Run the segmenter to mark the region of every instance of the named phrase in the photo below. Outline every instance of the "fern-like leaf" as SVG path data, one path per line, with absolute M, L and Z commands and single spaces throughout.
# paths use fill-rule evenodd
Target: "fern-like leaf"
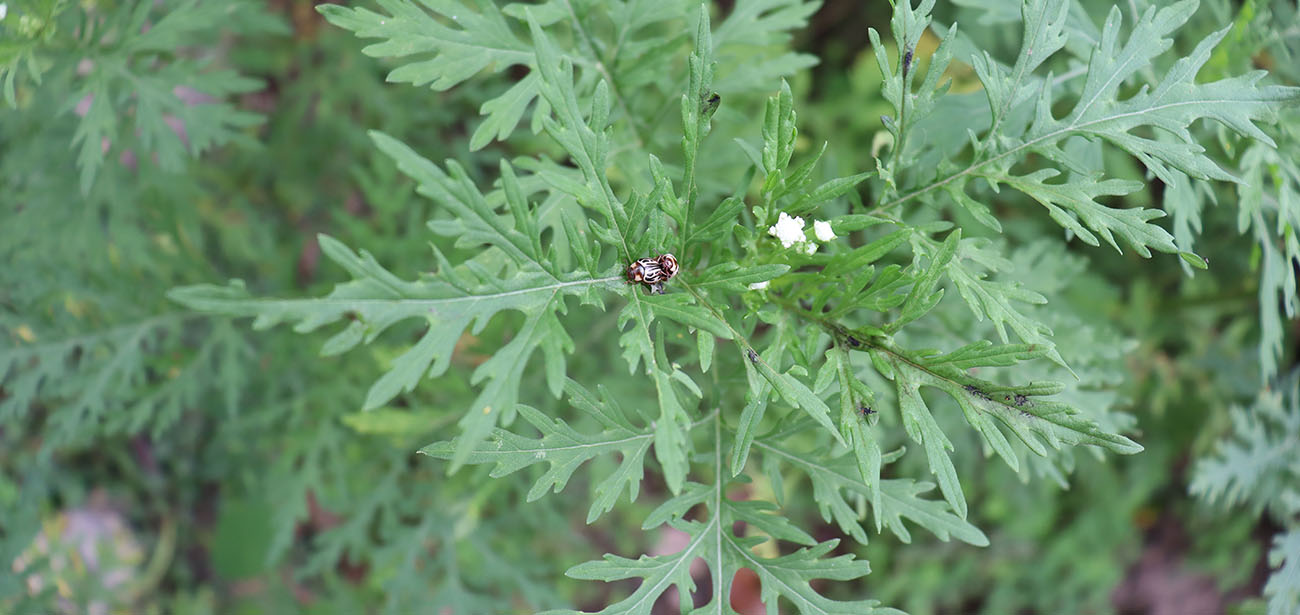
M 911 542 L 911 534 L 902 520 L 908 520 L 928 530 L 945 542 L 952 537 L 977 546 L 987 546 L 989 540 L 978 528 L 952 513 L 943 501 L 921 499 L 920 495 L 932 489 L 933 484 L 905 479 L 878 480 L 872 485 L 867 484 L 860 475 L 855 475 L 856 466 L 841 463 L 827 464 L 761 439 L 756 444 L 765 457 L 764 467 L 769 474 L 779 472 L 783 464 L 807 474 L 812 483 L 814 497 L 825 520 L 835 522 L 841 530 L 864 545 L 869 541 L 855 508 L 846 497 L 875 500 L 879 491 L 878 501 L 872 501 L 872 508 L 877 521 L 877 530 L 886 525 L 902 542 Z
M 644 473 L 644 458 L 654 440 L 654 431 L 635 427 L 616 402 L 602 387 L 600 399 L 571 379 L 565 387 L 572 404 L 598 421 L 605 430 L 595 435 L 580 434 L 561 419 L 553 419 L 528 406 L 518 406 L 522 417 L 542 434 L 540 438 L 526 438 L 500 428 L 495 429 L 491 437 L 476 448 L 466 460 L 471 464 L 495 464 L 490 476 L 499 478 L 537 463 L 549 463 L 549 469 L 534 483 L 526 498 L 530 502 L 542 497 L 550 490 L 559 493 L 580 465 L 598 456 L 617 453 L 621 456 L 618 469 L 596 485 L 586 521 L 589 525 L 614 506 L 620 493 L 626 489 L 631 500 L 636 499 Z M 450 441 L 428 445 L 419 452 L 438 458 L 451 459 L 458 447 Z
M 1268 600 L 1268 615 L 1283 615 L 1300 611 L 1300 530 L 1294 530 L 1274 536 L 1273 547 L 1268 556 L 1269 562 L 1276 570 L 1269 578 L 1262 593 Z
M 1248 408 L 1236 407 L 1231 410 L 1233 433 L 1219 442 L 1213 455 L 1201 459 L 1195 467 L 1190 492 L 1209 502 L 1227 507 L 1244 506 L 1256 513 L 1267 508 L 1283 521 L 1300 510 L 1300 462 L 1293 453 L 1300 447 L 1300 377 L 1293 375 L 1278 390 L 1261 392 L 1254 404 Z
M 733 501 L 723 495 L 727 482 L 721 450 L 721 428 L 715 419 L 713 439 L 715 446 L 711 461 L 715 484 L 687 483 L 679 495 L 667 501 L 649 515 L 642 528 L 651 529 L 665 523 L 690 535 L 686 546 L 678 553 L 635 559 L 606 555 L 603 560 L 584 563 L 568 570 L 569 577 L 610 582 L 625 579 L 642 579 L 632 595 L 598 612 L 602 615 L 627 614 L 649 614 L 657 599 L 670 587 L 676 586 L 680 596 L 689 596 L 695 587 L 689 571 L 691 562 L 703 557 L 711 569 L 713 592 L 706 604 L 692 613 L 731 613 L 730 600 L 733 578 L 742 567 L 757 573 L 762 586 L 762 599 L 774 611 L 782 599 L 789 602 L 799 614 L 898 614 L 897 610 L 880 607 L 878 601 L 837 602 L 822 595 L 811 583 L 815 579 L 852 580 L 870 573 L 868 564 L 849 555 L 823 557 L 837 546 L 838 540 L 818 542 L 777 515 L 771 514 L 772 506 L 761 502 Z M 769 537 L 806 546 L 784 556 L 767 557 L 757 554 L 754 548 L 768 541 L 762 536 L 740 536 L 733 533 L 738 521 L 761 531 Z M 708 520 L 686 519 L 688 512 L 701 504 L 708 510 Z
M 995 186 L 1004 183 L 1033 197 L 1048 209 L 1053 218 L 1095 246 L 1099 236 L 1118 250 L 1115 234 L 1145 257 L 1153 250 L 1175 253 L 1181 249 L 1167 231 L 1149 222 L 1165 214 L 1157 210 L 1118 210 L 1096 202 L 1096 196 L 1129 194 L 1139 187 L 1137 183 L 1092 178 L 1094 170 L 1061 147 L 1070 136 L 1109 143 L 1135 156 L 1163 181 L 1172 186 L 1182 174 L 1201 179 L 1236 180 L 1206 155 L 1187 129 L 1197 119 L 1215 120 L 1241 136 L 1272 144 L 1256 123 L 1273 119 L 1278 104 L 1300 100 L 1300 88 L 1259 85 L 1264 71 L 1198 84 L 1195 77 L 1227 30 L 1205 37 L 1192 53 L 1176 62 L 1159 80 L 1126 99 L 1119 99 L 1119 89 L 1171 46 L 1169 34 L 1184 24 L 1196 9 L 1196 0 L 1185 0 L 1163 8 L 1149 7 L 1134 25 L 1126 43 L 1120 44 L 1120 10 L 1113 8 L 1094 47 L 1081 91 L 1070 112 L 1058 120 L 1051 110 L 1059 105 L 1051 79 L 1039 81 L 1036 102 L 1028 90 L 1035 81 L 1027 76 L 1064 45 L 1061 37 L 1067 23 L 1064 1 L 1047 0 L 1023 4 L 1024 42 L 1013 68 L 1000 67 L 985 54 L 972 59 L 989 99 L 992 129 L 976 143 L 976 160 L 972 165 L 882 204 L 884 209 L 942 188 L 953 194 L 973 177 L 982 177 Z M 1049 183 L 1060 171 L 1046 168 L 1023 176 L 1012 172 L 1011 167 L 1030 153 L 1038 153 L 1085 177 Z M 1142 137 L 1144 129 L 1156 129 L 1173 139 Z M 969 198 L 955 193 L 956 202 L 969 207 Z M 1013 122 L 1007 118 L 1022 116 L 1027 119 Z M 1017 107 L 1032 104 L 1032 110 Z
M 327 297 L 316 299 L 262 299 L 250 297 L 239 282 L 226 287 L 203 285 L 174 289 L 168 296 L 193 309 L 220 314 L 255 317 L 254 328 L 265 328 L 284 322 L 296 323 L 294 329 L 302 334 L 335 322 L 348 322 L 348 326 L 325 343 L 322 353 L 335 355 L 372 340 L 391 327 L 407 319 L 423 320 L 428 326 L 420 340 L 394 361 L 386 373 L 372 385 L 362 406 L 367 409 L 377 408 L 403 392 L 410 391 L 422 378 L 439 376 L 447 370 L 454 346 L 466 329 L 480 331 L 493 316 L 504 310 L 522 311 L 526 320 L 503 350 L 476 369 L 471 381 L 487 383 L 460 423 L 464 433 L 453 459 L 453 468 L 466 462 L 477 444 L 487 436 L 501 414 L 513 414 L 524 367 L 535 349 L 543 349 L 550 360 L 562 360 L 564 349 L 572 347 L 555 313 L 563 308 L 563 296 L 576 294 L 594 301 L 598 289 L 617 284 L 618 277 L 593 278 L 576 274 L 554 279 L 522 264 L 520 275 L 507 279 L 495 278 L 487 258 L 468 262 L 459 270 L 444 266 L 439 277 L 408 282 L 393 275 L 366 252 L 358 254 L 330 237 L 319 237 L 322 253 L 353 275 L 354 280 L 338 285 Z

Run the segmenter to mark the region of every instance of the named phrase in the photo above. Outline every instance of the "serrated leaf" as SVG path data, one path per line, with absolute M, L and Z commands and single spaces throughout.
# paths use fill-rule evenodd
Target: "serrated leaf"
M 989 540 L 978 528 L 954 514 L 943 501 L 921 499 L 919 495 L 932 489 L 933 484 L 916 482 L 909 479 L 886 479 L 879 482 L 879 504 L 875 503 L 874 489 L 863 480 L 852 465 L 819 463 L 807 455 L 794 452 L 763 439 L 754 444 L 765 456 L 796 468 L 808 475 L 813 484 L 814 496 L 825 520 L 835 522 L 841 530 L 863 544 L 868 543 L 866 531 L 861 527 L 856 509 L 845 498 L 846 494 L 866 498 L 872 505 L 875 516 L 902 541 L 911 542 L 910 532 L 903 523 L 905 519 L 926 529 L 945 541 L 952 537 L 977 546 L 986 546 Z
M 749 284 L 768 281 L 780 276 L 789 271 L 791 266 L 782 264 L 771 264 L 743 267 L 736 263 L 726 262 L 711 267 L 691 280 L 692 287 L 704 289 L 717 289 L 734 292 L 743 292 Z
M 635 560 L 612 555 L 573 567 L 566 574 L 573 578 L 609 581 L 637 578 L 641 581 L 631 595 L 599 611 L 599 615 L 632 614 L 648 615 L 661 594 L 674 585 L 685 596 L 696 588 L 689 572 L 690 562 L 702 557 L 709 561 L 714 583 L 711 599 L 698 611 L 723 613 L 731 592 L 732 579 L 741 568 L 749 568 L 762 580 L 764 602 L 773 606 L 781 599 L 789 600 L 800 614 L 900 614 L 893 609 L 881 608 L 876 600 L 841 602 L 824 597 L 810 582 L 816 579 L 851 580 L 868 574 L 870 570 L 865 561 L 855 561 L 852 555 L 824 558 L 838 543 L 838 539 L 819 543 L 780 516 L 771 513 L 770 505 L 754 502 L 734 502 L 723 496 L 727 480 L 719 447 L 715 447 L 712 458 L 714 485 L 687 483 L 677 496 L 667 501 L 648 516 L 645 527 L 649 528 L 668 523 L 689 536 L 687 544 L 677 553 L 652 557 L 644 555 Z M 767 537 L 785 539 L 814 546 L 772 559 L 758 555 L 753 548 L 769 539 L 763 536 L 737 536 L 734 531 L 738 521 L 745 521 L 748 526 L 763 530 Z M 684 515 L 702 505 L 707 510 L 708 518 L 697 515 L 690 521 Z M 720 429 L 715 421 L 714 442 L 721 445 Z
M 196 310 L 226 315 L 255 317 L 254 328 L 264 328 L 287 322 L 295 323 L 294 330 L 304 334 L 327 324 L 354 320 L 363 324 L 367 344 L 395 324 L 410 319 L 423 320 L 428 326 L 418 342 L 396 360 L 372 386 L 365 400 L 365 409 L 381 407 L 401 392 L 410 391 L 423 377 L 437 377 L 446 371 L 456 343 L 467 328 L 480 327 L 501 310 L 516 310 L 526 315 L 524 323 L 507 347 L 475 370 L 472 382 L 487 382 L 461 423 L 464 434 L 454 466 L 461 465 L 503 412 L 513 412 L 523 368 L 532 353 L 554 329 L 556 303 L 562 295 L 587 293 L 599 287 L 618 288 L 619 278 L 569 277 L 563 281 L 524 265 L 515 277 L 471 284 L 453 271 L 444 272 L 445 281 L 434 278 L 411 282 L 396 277 L 364 251 L 358 254 L 332 238 L 322 235 L 319 240 L 324 254 L 354 276 L 352 281 L 340 284 L 326 297 L 314 299 L 262 299 L 250 297 L 238 282 L 228 287 L 204 285 L 179 288 L 167 293 L 171 299 Z
M 1244 506 L 1255 515 L 1266 508 L 1279 518 L 1290 518 L 1300 507 L 1300 489 L 1295 485 L 1294 478 L 1300 467 L 1291 452 L 1300 440 L 1300 377 L 1293 373 L 1274 390 L 1263 390 L 1250 408 L 1234 407 L 1230 413 L 1232 432 L 1217 443 L 1212 454 L 1200 459 L 1195 466 L 1189 491 L 1209 503 L 1227 507 Z
M 654 440 L 652 431 L 631 429 L 623 416 L 606 401 L 598 400 L 576 382 L 569 380 L 565 389 L 568 395 L 584 404 L 591 410 L 605 415 L 605 430 L 597 434 L 582 434 L 560 419 L 551 418 L 528 406 L 519 406 L 520 416 L 540 432 L 540 438 L 527 438 L 501 428 L 493 429 L 488 440 L 477 443 L 466 459 L 466 464 L 494 464 L 491 476 L 495 478 L 505 476 L 537 463 L 548 463 L 548 469 L 534 482 L 527 495 L 527 500 L 531 502 L 551 492 L 558 493 L 563 490 L 574 471 L 583 464 L 599 456 L 617 453 L 620 458 L 617 470 L 596 483 L 586 522 L 590 524 L 613 508 L 619 495 L 626 491 L 631 501 L 636 499 L 644 472 L 644 458 Z M 459 447 L 453 440 L 431 444 L 421 449 L 421 453 L 442 459 L 452 459 Z
M 843 437 L 830 419 L 830 408 L 807 387 L 801 380 L 790 373 L 777 373 L 762 357 L 751 362 L 755 368 L 780 396 L 788 403 L 803 410 L 842 444 L 844 443 Z
M 923 446 L 932 473 L 936 476 L 942 493 L 959 518 L 965 519 L 967 515 L 967 506 L 955 468 L 948 454 L 954 447 L 933 416 L 919 393 L 920 382 L 913 380 L 914 373 L 904 362 L 894 361 L 894 368 L 899 412 L 909 437 Z
M 1184 175 L 1201 179 L 1237 181 L 1206 154 L 1187 128 L 1198 119 L 1212 119 L 1239 135 L 1265 143 L 1273 142 L 1255 123 L 1273 120 L 1278 105 L 1300 99 L 1300 88 L 1258 85 L 1264 73 L 1259 71 L 1207 83 L 1196 83 L 1196 76 L 1228 29 L 1211 34 L 1156 80 L 1121 101 L 1120 88 L 1129 80 L 1141 77 L 1154 60 L 1173 45 L 1169 35 L 1184 24 L 1196 9 L 1196 0 L 1185 0 L 1162 8 L 1148 7 L 1133 26 L 1126 43 L 1120 44 L 1121 11 L 1113 7 L 1100 36 L 1094 42 L 1082 88 L 1070 111 L 1059 120 L 1052 113 L 1061 103 L 1055 99 L 1053 79 L 1031 79 L 1029 74 L 1065 44 L 1061 33 L 1068 29 L 1065 5 L 1053 0 L 1023 3 L 1024 39 L 1015 66 L 1008 70 L 998 67 L 986 56 L 972 59 L 989 98 L 993 127 L 977 145 L 978 157 L 972 165 L 885 204 L 890 207 L 943 186 L 959 204 L 969 208 L 973 201 L 957 194 L 970 177 L 984 177 L 992 183 L 1008 183 L 1045 205 L 1054 219 L 1092 245 L 1099 245 L 1098 235 L 1117 250 L 1116 233 L 1145 257 L 1151 248 L 1170 253 L 1187 252 L 1187 246 L 1177 247 L 1171 234 L 1148 221 L 1163 214 L 1157 210 L 1108 208 L 1094 201 L 1097 196 L 1127 194 L 1141 186 L 1135 183 L 1091 177 L 1072 177 L 1061 184 L 1044 182 L 1060 171 L 1044 168 L 1020 177 L 1009 168 L 1030 153 L 1040 154 L 1072 171 L 1088 175 L 1093 169 L 1062 146 L 1071 136 L 1109 143 L 1133 155 L 1166 184 L 1175 186 Z M 1022 100 L 1028 105 L 1030 85 L 1040 88 L 1026 130 L 1021 123 L 1002 122 Z M 977 207 L 972 209 L 986 224 L 990 222 Z M 1144 136 L 1155 129 L 1157 138 Z
M 1269 564 L 1276 569 L 1270 576 L 1263 590 L 1264 596 L 1268 598 L 1268 615 L 1283 615 L 1300 610 L 1300 529 L 1278 534 L 1274 537 L 1273 546 L 1268 555 Z
M 1073 232 L 1089 245 L 1100 245 L 1094 231 L 1118 252 L 1122 252 L 1113 235 L 1117 234 L 1145 258 L 1152 256 L 1149 248 L 1168 253 L 1178 252 L 1172 236 L 1161 227 L 1148 222 L 1165 216 L 1165 212 L 1157 209 L 1131 208 L 1125 209 L 1111 208 L 1096 202 L 1097 197 L 1126 195 L 1143 188 L 1140 182 L 1113 179 L 1107 180 L 1076 179 L 1062 183 L 1049 183 L 1045 181 L 1060 174 L 1052 169 L 1042 169 L 1025 176 L 989 176 L 990 181 L 1003 182 L 1028 195 L 1047 208 L 1053 220 Z
M 1047 356 L 1045 349 L 1030 345 L 1014 345 L 999 347 L 976 344 L 959 349 L 951 354 L 928 357 L 878 345 L 871 354 L 882 357 L 877 363 L 888 366 L 898 387 L 900 404 L 906 403 L 904 418 L 913 439 L 924 442 L 924 438 L 934 433 L 927 405 L 917 392 L 920 386 L 930 386 L 942 390 L 958 401 L 972 426 L 979 431 L 987 443 L 1015 469 L 1019 463 L 999 429 L 988 418 L 995 418 L 1009 429 L 1036 454 L 1045 455 L 1048 447 L 1057 448 L 1065 444 L 1098 446 L 1119 454 L 1133 454 L 1141 451 L 1143 447 L 1124 436 L 1106 431 L 1076 408 L 1065 403 L 1041 397 L 1061 392 L 1060 385 L 1053 383 L 1031 383 L 1021 386 L 1003 386 L 975 378 L 968 373 L 971 368 L 1004 365 L 1014 359 Z M 944 440 L 937 438 L 927 451 L 941 481 L 947 469 L 943 449 Z
M 911 229 L 900 229 L 864 245 L 852 251 L 835 256 L 827 265 L 824 270 L 825 275 L 834 277 L 858 270 L 878 260 L 906 241 L 912 234 Z

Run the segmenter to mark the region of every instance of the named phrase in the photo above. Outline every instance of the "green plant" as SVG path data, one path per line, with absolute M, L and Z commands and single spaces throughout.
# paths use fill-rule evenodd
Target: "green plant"
M 1179 334 L 1141 325 L 1182 306 L 1117 305 L 1124 286 L 1214 267 L 1182 285 L 1213 284 L 1217 268 L 1259 279 L 1260 341 L 1224 342 L 1257 353 L 1264 379 L 1286 364 L 1284 318 L 1295 314 L 1295 125 L 1273 123 L 1300 92 L 1245 66 L 1259 48 L 1282 56 L 1291 35 L 1254 36 L 1268 12 L 1249 4 L 1224 31 L 1198 23 L 1196 2 L 1108 9 L 1099 28 L 1084 5 L 1056 0 L 979 6 L 985 18 L 932 27 L 932 1 L 893 7 L 889 42 L 868 31 L 878 77 L 865 77 L 891 113 L 845 123 L 844 134 L 813 145 L 805 134 L 834 131 L 833 104 L 802 100 L 801 72 L 817 60 L 790 45 L 819 3 L 799 0 L 748 0 L 724 12 L 706 3 L 643 1 L 513 3 L 377 0 L 377 8 L 319 7 L 328 22 L 370 42 L 360 58 L 336 29 L 325 31 L 313 52 L 255 3 L 30 3 L 0 24 L 24 38 L 0 54 L 13 117 L 2 138 L 29 153 L 0 160 L 8 201 L 1 323 L 11 343 L 0 350 L 1 485 L 21 486 L 26 504 L 7 498 L 0 556 L 23 554 L 46 508 L 80 500 L 89 483 L 147 502 L 138 516 L 203 535 L 223 578 L 264 575 L 285 561 L 295 575 L 241 608 L 311 610 L 297 595 L 311 590 L 332 610 L 524 612 L 593 607 L 604 613 L 647 613 L 675 590 L 683 610 L 726 613 L 741 570 L 756 574 L 768 612 L 857 613 L 964 608 L 982 578 L 976 561 L 1024 562 L 1010 545 L 1031 544 L 1081 507 L 1043 488 L 1017 499 L 1010 479 L 1046 478 L 1060 486 L 1078 465 L 1087 489 L 1132 492 L 1084 516 L 1042 569 L 1059 570 L 1091 548 L 1102 554 L 1068 587 L 1026 571 L 1020 578 L 1054 599 L 1019 598 L 1010 583 L 980 599 L 985 610 L 1104 605 L 1133 529 L 1120 523 L 1156 491 L 1158 472 L 1138 465 L 1110 471 L 1099 460 L 1143 451 L 1125 401 L 1127 335 L 1160 344 Z M 897 561 L 915 529 L 975 546 L 943 587 L 922 574 L 848 585 L 871 571 L 863 553 Z M 1259 251 L 1257 276 L 1248 259 L 1220 259 L 1204 205 L 1237 182 L 1239 227 Z M 613 527 L 606 557 L 567 569 L 571 578 L 640 584 L 558 586 L 559 569 L 590 555 L 587 545 L 558 538 L 578 514 L 593 528 Z M 631 261 L 673 252 L 683 267 L 658 295 L 624 277 Z M 273 82 L 278 100 L 263 129 L 238 101 L 259 86 L 234 68 Z M 0 605 L 37 609 L 53 600 L 7 580 Z M 661 555 L 627 528 L 686 535 L 685 548 Z M 197 611 L 218 601 L 188 588 L 157 602 L 158 608 Z M 1184 444 L 1150 430 L 1162 465 Z M 39 171 L 48 159 L 77 165 L 78 181 Z M 211 21 L 228 15 L 241 44 L 224 43 Z M 332 328 L 319 351 L 275 325 L 306 335 Z M 203 588 L 209 581 L 171 571 L 169 587 Z M 219 521 L 202 522 L 211 490 L 221 491 Z M 161 569 L 172 547 L 159 538 L 148 569 Z M 284 64 L 305 74 L 297 87 L 277 81 Z M 1019 40 L 998 41 L 1002 23 L 1018 23 Z M 697 558 L 708 564 L 707 586 L 689 570 Z M 136 596 L 163 584 L 143 573 Z M 1240 316 L 1226 309 L 1207 317 L 1214 325 Z M 248 334 L 228 317 L 255 319 Z M 1170 383 L 1150 397 L 1187 390 Z
M 1293 454 L 1300 440 L 1300 380 L 1294 373 L 1275 391 L 1263 392 L 1250 410 L 1238 407 L 1232 410 L 1232 434 L 1218 444 L 1213 454 L 1199 461 L 1190 488 L 1192 493 L 1213 505 L 1244 508 L 1257 515 L 1265 510 L 1283 528 L 1274 537 L 1268 563 L 1278 569 L 1271 575 L 1264 589 L 1270 615 L 1293 612 L 1300 607 L 1300 585 L 1297 581 L 1296 566 L 1300 565 L 1300 531 L 1294 526 L 1300 509 L 1300 468 Z
M 648 21 L 633 6 L 609 16 L 609 39 L 564 3 L 469 10 L 456 4 L 386 2 L 385 13 L 327 7 L 325 16 L 362 36 L 385 39 L 366 50 L 375 55 L 431 54 L 394 68 L 388 79 L 448 88 L 489 65 L 527 65 L 530 76 L 482 107 L 489 115 L 470 144 L 483 145 L 485 131 L 506 137 L 527 108 L 577 170 L 541 158 L 502 162 L 498 187 L 484 195 L 454 162 L 444 171 L 392 137 L 375 133 L 375 144 L 453 217 L 429 225 L 472 252 L 455 265 L 436 248 L 437 272 L 413 282 L 398 279 L 369 256 L 322 237 L 324 253 L 355 277 L 323 299 L 269 300 L 246 298 L 241 286 L 182 288 L 171 297 L 194 309 L 256 318 L 259 327 L 294 321 L 301 332 L 344 320 L 348 326 L 324 345 L 325 355 L 346 351 L 408 318 L 424 320 L 427 332 L 371 388 L 364 407 L 376 409 L 446 369 L 456 340 L 503 310 L 525 315 L 510 341 L 474 372 L 482 391 L 460 419 L 461 436 L 423 450 L 451 461 L 451 472 L 468 463 L 492 463 L 497 477 L 543 462 L 549 467 L 529 492 L 529 500 L 562 488 L 580 465 L 599 455 L 620 452 L 619 469 L 596 483 L 588 523 L 613 507 L 622 491 L 637 496 L 651 445 L 672 497 L 644 522 L 644 529 L 668 522 L 692 537 L 680 553 L 634 560 L 611 556 L 570 570 L 570 576 L 608 581 L 642 577 L 640 589 L 603 612 L 642 612 L 670 585 L 689 593 L 688 562 L 702 556 L 713 575 L 712 609 L 720 610 L 738 568 L 757 571 L 770 606 L 782 595 L 803 612 L 875 609 L 875 603 L 836 604 L 808 585 L 813 578 L 852 579 L 869 571 L 850 557 L 823 558 L 837 543 L 819 542 L 765 505 L 722 497 L 756 449 L 773 484 L 793 469 L 806 474 L 825 515 L 861 543 L 867 541 L 851 499 L 869 501 L 878 529 L 887 524 L 902 538 L 901 518 L 980 545 L 988 541 L 971 526 L 948 437 L 920 392 L 922 385 L 949 394 L 991 450 L 1017 469 L 1026 455 L 1081 443 L 1129 454 L 1142 448 L 1116 432 L 1117 415 L 1049 399 L 1065 386 L 1043 381 L 1012 385 L 985 371 L 1043 357 L 1067 367 L 1046 326 L 1024 307 L 1046 299 L 1014 282 L 988 277 L 1005 269 L 995 243 L 971 237 L 934 215 L 954 202 L 990 230 L 1002 229 L 997 217 L 966 190 L 974 178 L 1025 193 L 1085 244 L 1179 253 L 1197 268 L 1206 264 L 1151 221 L 1160 210 L 1108 207 L 1098 199 L 1142 190 L 1143 182 L 1104 178 L 1085 152 L 1068 152 L 1071 137 L 1133 154 L 1166 185 L 1235 179 L 1205 154 L 1186 127 L 1199 118 L 1214 119 L 1243 137 L 1273 143 L 1254 123 L 1297 94 L 1293 88 L 1259 85 L 1260 73 L 1197 84 L 1195 77 L 1224 33 L 1213 34 L 1136 95 L 1121 99 L 1118 90 L 1170 46 L 1167 37 L 1196 10 L 1191 2 L 1146 11 L 1123 39 L 1118 9 L 1109 18 L 1086 71 L 1065 87 L 1034 72 L 1066 43 L 1066 3 L 1026 4 L 1022 51 L 1010 68 L 983 54 L 972 59 L 989 101 L 990 118 L 969 152 L 940 152 L 936 165 L 917 165 L 933 147 L 911 136 L 932 121 L 956 28 L 949 29 L 919 83 L 912 51 L 928 26 L 931 4 L 897 7 L 890 29 L 906 54 L 894 69 L 873 30 L 872 40 L 895 116 L 885 118 L 895 145 L 871 173 L 814 182 L 816 154 L 791 169 L 797 131 L 789 90 L 766 102 L 761 150 L 740 142 L 759 182 L 754 202 L 739 193 L 712 206 L 697 181 L 696 165 L 714 114 L 715 41 L 707 10 L 696 12 L 697 29 L 680 104 L 683 136 L 680 158 L 663 164 L 632 103 L 675 98 L 634 84 L 672 82 L 636 53 L 671 46 L 659 20 L 688 21 L 692 13 L 660 11 Z M 592 392 L 565 376 L 565 354 L 574 344 L 561 322 L 567 294 L 597 304 L 610 292 L 625 296 L 619 341 L 630 368 L 655 390 L 657 413 Z M 911 347 L 905 326 L 926 316 L 944 297 L 941 285 L 954 287 L 978 319 L 992 321 L 1002 344 L 972 338 L 947 352 Z M 927 486 L 881 478 L 886 457 L 874 415 L 885 407 L 896 413 L 911 440 L 922 447 L 950 512 L 917 497 Z M 529 357 L 540 348 L 549 391 L 590 415 L 601 428 L 583 432 L 518 401 Z M 624 263 L 672 248 L 686 266 L 669 295 L 645 295 L 620 280 Z M 818 247 L 803 235 L 785 243 L 811 247 L 806 254 L 778 249 L 761 231 L 780 228 L 776 213 L 827 217 L 832 233 L 861 239 Z M 648 168 L 648 189 L 619 196 L 609 172 L 612 152 L 639 149 L 649 156 L 621 175 Z M 807 548 L 773 559 L 752 555 L 763 539 L 730 533 L 737 520 Z M 880 198 L 867 214 L 848 214 L 835 200 L 872 174 L 881 180 Z M 1060 169 L 1016 170 L 1033 153 L 1073 172 L 1060 182 Z M 862 381 L 865 369 L 894 382 L 892 400 Z M 532 440 L 507 428 L 519 415 L 542 436 Z M 544 245 L 547 210 L 569 207 Z M 910 201 L 934 206 L 900 218 L 895 210 Z M 1052 112 L 1062 94 L 1075 101 L 1060 120 Z M 716 337 L 735 345 L 714 363 Z M 510 20 L 529 25 L 529 39 L 509 29 Z M 889 265 L 906 243 L 912 259 Z M 695 330 L 696 344 L 680 342 L 683 329 Z M 762 292 L 745 295 L 745 285 L 769 283 Z M 744 372 L 747 386 L 725 386 Z M 688 513 L 701 503 L 707 512 L 698 519 Z M 1008 326 L 1024 343 L 1008 344 Z M 834 393 L 838 414 L 822 399 Z M 466 49 L 470 37 L 488 50 Z

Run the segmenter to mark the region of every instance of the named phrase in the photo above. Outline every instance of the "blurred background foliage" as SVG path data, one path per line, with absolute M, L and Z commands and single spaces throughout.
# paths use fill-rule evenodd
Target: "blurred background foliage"
M 250 331 L 230 320 L 190 315 L 163 297 L 175 285 L 239 277 L 266 294 L 322 295 L 345 274 L 320 266 L 319 231 L 365 249 L 403 278 L 430 268 L 429 242 L 454 253 L 453 241 L 426 231 L 433 207 L 369 142 L 368 128 L 396 136 L 430 159 L 456 158 L 482 185 L 492 180 L 499 157 L 548 147 L 525 130 L 471 153 L 479 102 L 521 76 L 506 71 L 443 92 L 384 84 L 387 67 L 359 52 L 364 42 L 324 23 L 309 0 L 162 2 L 33 0 L 8 3 L 0 26 L 0 80 L 8 104 L 0 111 L 0 559 L 0 611 L 176 613 L 500 613 L 609 602 L 589 586 L 562 580 L 565 568 L 603 552 L 651 553 L 660 536 L 635 531 L 664 490 L 652 479 L 640 499 L 585 527 L 583 490 L 523 507 L 528 480 L 486 480 L 486 466 L 451 475 L 413 450 L 445 434 L 473 395 L 468 375 L 513 329 L 508 317 L 463 340 L 448 375 L 375 412 L 359 412 L 363 393 L 403 345 L 378 343 L 344 356 L 317 357 L 324 335 L 304 339 L 287 330 Z M 943 542 L 917 531 L 910 545 L 883 534 L 859 550 L 875 570 L 865 584 L 836 588 L 917 613 L 1120 613 L 1261 612 L 1268 573 L 1300 539 L 1274 539 L 1297 526 L 1297 429 L 1300 400 L 1264 372 L 1286 375 L 1295 367 L 1296 322 L 1277 315 L 1288 298 L 1267 287 L 1268 250 L 1296 240 L 1279 215 L 1241 222 L 1237 187 L 1222 185 L 1181 221 L 1158 181 L 1126 206 L 1164 202 L 1179 223 L 1203 227 L 1195 246 L 1212 267 L 1192 277 L 1175 257 L 1150 259 L 1034 240 L 1059 228 L 1006 195 L 995 201 L 1022 283 L 1052 300 L 1047 314 L 1083 383 L 1111 386 L 1067 391 L 1080 404 L 1106 404 L 1129 412 L 1145 452 L 1129 458 L 1079 453 L 1069 477 L 1044 464 L 1030 482 L 981 455 L 974 432 L 953 427 L 972 520 L 990 536 L 989 548 Z M 829 177 L 860 172 L 883 142 L 881 78 L 866 41 L 866 28 L 886 29 L 889 7 L 826 1 L 793 45 L 821 61 L 792 77 L 805 152 L 829 140 L 823 171 Z M 1300 84 L 1300 34 L 1294 3 L 1211 3 L 1179 35 L 1180 50 L 1230 22 L 1234 32 L 1205 70 L 1235 74 L 1264 66 L 1282 83 Z M 1292 108 L 1271 131 L 1282 151 L 1220 153 L 1276 199 L 1295 198 L 1300 114 Z M 937 22 L 960 22 L 970 44 L 1008 58 L 1019 45 L 1019 29 L 964 25 L 1005 23 L 1008 3 L 965 1 L 936 9 Z M 572 378 L 606 384 L 616 396 L 642 393 L 604 375 L 614 354 L 615 313 L 591 310 L 589 331 L 568 363 Z M 957 63 L 945 114 L 984 107 L 973 71 Z M 810 500 L 789 499 L 785 511 L 822 539 L 837 535 Z M 936 347 L 982 326 L 961 306 L 942 312 Z M 1143 179 L 1135 161 L 1117 157 L 1106 168 Z M 1097 24 L 1110 4 L 1088 1 L 1078 9 Z M 1211 126 L 1198 126 L 1208 147 L 1231 147 Z M 1236 475 L 1232 471 L 1260 451 L 1281 451 Z M 924 461 L 903 458 L 900 473 L 923 475 Z M 658 136 L 670 144 L 679 128 L 666 121 Z M 544 388 L 542 369 L 525 377 Z

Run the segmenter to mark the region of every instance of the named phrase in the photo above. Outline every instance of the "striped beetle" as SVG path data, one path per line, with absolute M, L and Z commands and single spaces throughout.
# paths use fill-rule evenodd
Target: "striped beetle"
M 657 257 L 656 261 L 665 274 L 665 280 L 670 279 L 678 273 L 680 268 L 677 259 L 670 253 L 666 253 Z
M 626 275 L 629 283 L 641 283 L 647 286 L 651 294 L 663 294 L 663 283 L 676 275 L 680 269 L 677 259 L 671 253 L 666 253 L 654 258 L 647 257 L 639 259 L 627 267 Z
M 630 283 L 643 283 L 649 286 L 667 279 L 664 270 L 656 259 L 652 258 L 641 258 L 630 265 L 627 269 L 627 278 Z

